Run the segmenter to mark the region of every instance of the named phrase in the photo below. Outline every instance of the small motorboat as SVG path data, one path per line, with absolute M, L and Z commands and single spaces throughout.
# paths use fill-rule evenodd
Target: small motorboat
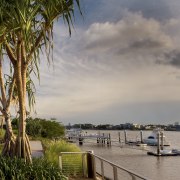
M 146 145 L 156 146 L 158 143 L 157 135 L 158 133 L 162 133 L 163 131 L 163 129 L 157 128 L 153 130 L 153 131 L 147 138 L 143 139 L 143 143 L 148 144 Z M 163 136 L 163 146 L 170 146 L 170 143 L 166 141 L 164 134 Z

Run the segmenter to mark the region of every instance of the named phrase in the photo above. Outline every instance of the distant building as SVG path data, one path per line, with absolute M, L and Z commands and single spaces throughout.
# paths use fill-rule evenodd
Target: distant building
M 138 124 L 134 124 L 133 122 L 132 126 L 137 129 L 140 129 L 141 127 L 142 126 Z
M 152 127 L 147 125 L 146 127 L 145 125 L 145 129 L 148 130 L 152 129 Z
M 179 125 L 179 122 L 175 122 L 174 125 L 177 126 Z

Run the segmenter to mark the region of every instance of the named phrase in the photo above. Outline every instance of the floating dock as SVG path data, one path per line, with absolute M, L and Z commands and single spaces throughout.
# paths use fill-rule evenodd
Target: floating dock
M 174 152 L 168 153 L 159 153 L 159 154 L 156 152 L 147 152 L 148 155 L 159 156 L 180 156 L 180 154 L 178 153 L 172 153 Z

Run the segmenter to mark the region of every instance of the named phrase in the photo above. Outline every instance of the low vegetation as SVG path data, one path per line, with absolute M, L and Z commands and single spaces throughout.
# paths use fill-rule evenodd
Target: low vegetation
M 12 180 L 66 180 L 67 178 L 60 172 L 58 168 L 55 167 L 45 159 L 33 159 L 33 163 L 27 163 L 21 159 L 17 158 L 5 158 L 1 156 L 0 157 L 0 179 L 3 180 L 7 180 L 5 179 Z
M 74 144 L 68 143 L 62 140 L 60 141 L 54 141 L 48 142 L 47 140 L 42 142 L 45 147 L 45 158 L 46 158 L 48 162 L 50 162 L 56 167 L 60 166 L 59 165 L 59 157 L 61 152 L 79 152 L 81 151 L 79 147 L 78 147 Z M 74 176 L 82 175 L 82 170 L 83 172 L 82 165 L 82 156 L 81 152 L 80 154 L 73 155 L 75 154 L 67 153 L 69 154 L 63 154 L 63 156 L 61 156 L 62 160 L 63 167 L 63 171 L 61 172 L 67 176 Z
M 73 144 L 68 143 L 62 140 L 60 141 L 53 141 L 49 142 L 47 141 L 43 141 L 43 144 L 45 148 L 45 157 L 46 159 L 57 167 L 59 162 L 58 161 L 58 157 L 59 159 L 60 152 L 79 152 L 81 151 L 80 148 Z
M 0 179 L 25 180 L 23 179 L 30 180 L 28 179 L 35 180 L 43 180 L 48 179 L 46 180 L 56 179 L 54 180 L 63 179 L 67 179 L 62 174 L 62 173 L 68 176 L 76 176 L 82 172 L 82 154 L 76 155 L 63 155 L 63 162 L 65 163 L 63 167 L 63 173 L 59 168 L 59 156 L 61 152 L 81 152 L 80 148 L 73 144 L 67 142 L 63 140 L 65 130 L 63 125 L 59 123 L 54 120 L 49 120 L 37 118 L 33 119 L 34 118 L 27 118 L 27 133 L 31 139 L 41 140 L 43 147 L 45 153 L 43 159 L 34 159 L 32 164 L 25 163 L 25 162 L 19 159 L 13 159 L 0 157 Z M 18 121 L 15 117 L 12 121 L 13 129 L 15 135 L 17 130 L 18 125 Z M 3 128 L 0 132 L 0 137 L 3 141 L 4 131 Z M 74 164 L 76 165 L 74 169 Z

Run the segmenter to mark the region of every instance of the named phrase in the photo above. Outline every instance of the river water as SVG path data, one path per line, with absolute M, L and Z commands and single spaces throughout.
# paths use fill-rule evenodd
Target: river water
M 84 151 L 93 150 L 95 154 L 115 163 L 127 169 L 137 173 L 146 177 L 153 180 L 180 180 L 180 156 L 169 156 L 159 157 L 147 155 L 147 151 L 138 149 L 136 146 L 129 146 L 121 148 L 118 142 L 118 136 L 118 132 L 121 132 L 121 139 L 124 140 L 124 131 L 100 131 L 100 133 L 111 133 L 111 139 L 117 142 L 112 142 L 112 146 L 110 147 L 99 145 L 94 141 L 85 140 L 85 143 L 80 148 Z M 170 142 L 171 146 L 164 148 L 169 149 L 175 148 L 180 150 L 180 132 L 166 131 L 164 133 L 165 137 L 166 135 L 166 140 Z M 127 140 L 133 140 L 140 139 L 140 131 L 127 131 Z M 151 131 L 143 131 L 143 136 L 144 138 L 151 134 Z M 86 130 L 87 134 L 91 133 L 99 133 L 98 131 L 87 131 Z M 154 151 L 156 150 L 156 147 L 148 147 L 147 148 Z M 105 174 L 109 174 L 106 171 Z

